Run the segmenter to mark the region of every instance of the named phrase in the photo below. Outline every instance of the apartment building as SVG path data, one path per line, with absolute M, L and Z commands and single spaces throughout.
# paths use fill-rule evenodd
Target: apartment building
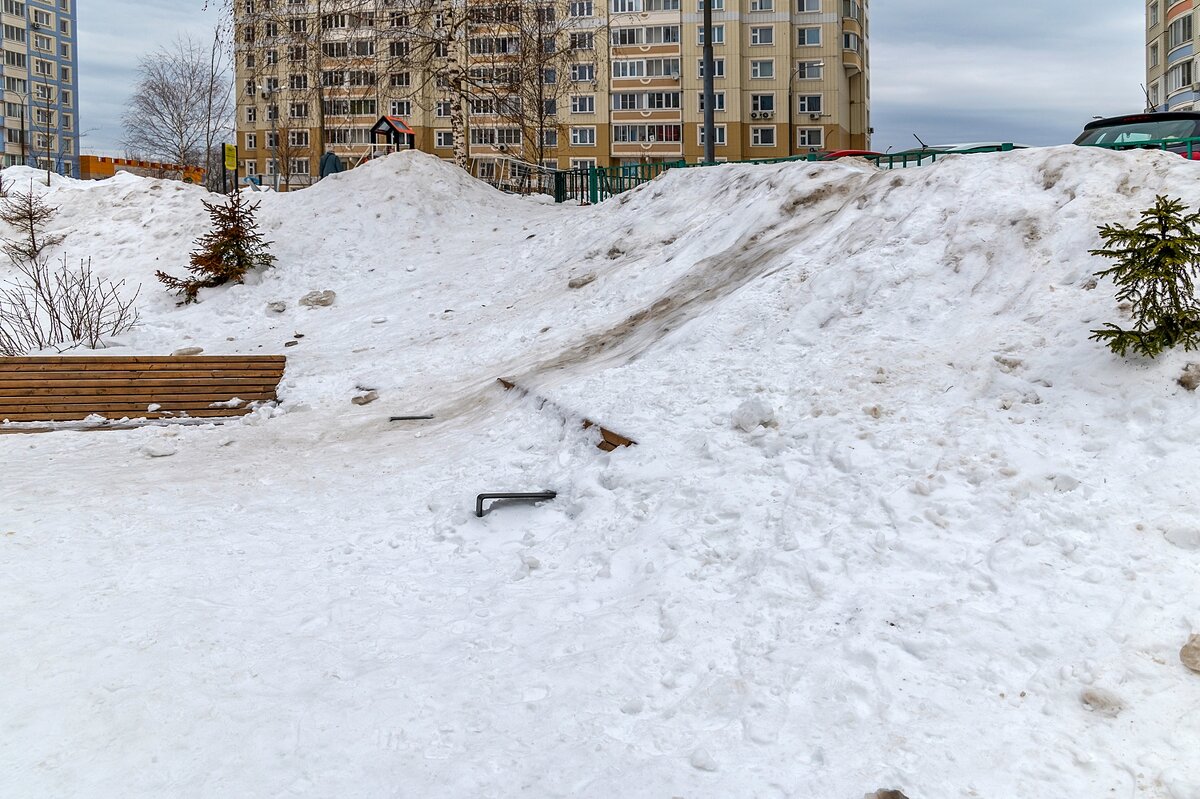
M 467 0 L 465 4 L 434 7 L 406 0 L 325 0 L 318 6 L 311 0 L 239 0 L 235 8 L 238 142 L 244 174 L 258 175 L 284 186 L 307 185 L 326 145 L 352 164 L 385 144 L 370 131 L 383 115 L 398 117 L 411 129 L 413 146 L 445 158 L 454 158 L 456 139 L 479 173 L 490 160 L 513 159 L 560 168 L 686 159 L 703 159 L 703 0 Z M 868 148 L 870 143 L 868 0 L 712 0 L 717 159 L 728 160 L 781 157 L 821 149 Z
M 79 175 L 79 144 L 75 0 L 0 0 L 0 23 L 3 27 L 3 118 L 4 166 L 26 164 L 72 176 Z

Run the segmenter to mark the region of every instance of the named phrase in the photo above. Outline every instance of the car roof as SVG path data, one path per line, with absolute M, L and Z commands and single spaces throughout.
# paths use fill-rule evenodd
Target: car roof
M 1092 130 L 1097 128 L 1148 121 L 1195 120 L 1200 119 L 1200 112 L 1189 112 L 1155 112 L 1149 113 L 1145 112 L 1105 118 L 1091 121 L 1084 126 L 1085 131 Z

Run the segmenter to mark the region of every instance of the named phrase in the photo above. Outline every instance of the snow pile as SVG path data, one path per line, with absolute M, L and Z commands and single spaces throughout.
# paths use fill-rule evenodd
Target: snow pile
M 1 712 L 8 734 L 0 758 L 3 796 L 760 796 L 855 797 L 893 787 L 910 796 L 1200 796 L 1199 678 L 1180 663 L 1179 650 L 1199 630 L 1200 526 L 1194 521 L 1196 395 L 1175 384 L 1190 355 L 1124 362 L 1086 339 L 1088 328 L 1120 319 L 1109 286 L 1092 281 L 1097 224 L 1132 219 L 1161 192 L 1200 206 L 1195 165 L 1173 155 L 1055 148 L 949 158 L 931 167 L 886 173 L 853 162 L 683 169 L 595 208 L 555 207 L 499 194 L 425 155 L 388 157 L 295 194 L 263 195 L 260 218 L 280 260 L 276 269 L 182 309 L 152 283 L 154 269 L 182 272 L 190 243 L 206 226 L 199 188 L 131 178 L 51 186 L 67 248 L 106 275 L 143 283 L 143 327 L 116 344 L 125 352 L 287 353 L 282 409 L 231 425 L 0 437 L 0 571 L 9 623 L 0 628 Z M 472 513 L 476 492 L 557 490 L 556 501 Z M 606 455 L 584 416 L 639 441 Z M 334 291 L 331 306 L 300 306 L 311 291 Z M 387 416 L 428 414 L 435 420 L 388 423 Z M 495 378 L 511 378 L 529 393 L 502 390 Z

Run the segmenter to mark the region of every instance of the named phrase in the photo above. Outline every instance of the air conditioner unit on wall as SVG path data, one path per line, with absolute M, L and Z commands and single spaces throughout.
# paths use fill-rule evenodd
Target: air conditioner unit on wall
M 815 113 L 815 112 L 809 114 L 810 119 L 815 120 L 816 120 L 820 119 L 822 115 L 819 113 Z
M 760 118 L 765 119 L 771 119 L 774 115 L 773 111 L 767 110 L 769 111 L 760 111 Z

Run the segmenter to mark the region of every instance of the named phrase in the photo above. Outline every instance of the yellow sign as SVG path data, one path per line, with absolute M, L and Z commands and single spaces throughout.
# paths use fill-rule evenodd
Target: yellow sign
M 224 149 L 225 165 L 228 170 L 238 170 L 238 155 L 237 146 L 232 144 L 224 144 Z

